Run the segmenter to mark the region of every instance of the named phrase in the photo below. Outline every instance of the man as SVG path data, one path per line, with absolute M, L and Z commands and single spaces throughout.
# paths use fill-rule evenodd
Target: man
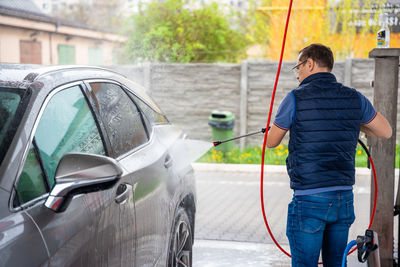
M 290 129 L 289 155 L 286 161 L 291 187 L 294 191 L 293 199 L 288 208 L 287 231 L 292 257 L 292 266 L 317 266 L 321 248 L 324 266 L 341 266 L 342 257 L 347 243 L 349 228 L 355 219 L 354 212 L 352 187 L 355 180 L 355 151 L 360 130 L 371 136 L 376 137 L 391 138 L 392 130 L 388 122 L 380 113 L 375 111 L 368 99 L 360 93 L 337 82 L 335 77 L 331 72 L 334 62 L 333 55 L 331 49 L 321 44 L 311 44 L 300 51 L 297 64 L 293 69 L 297 76 L 300 85 L 286 96 L 280 105 L 274 122 L 268 134 L 267 146 L 271 148 L 279 145 L 286 132 Z

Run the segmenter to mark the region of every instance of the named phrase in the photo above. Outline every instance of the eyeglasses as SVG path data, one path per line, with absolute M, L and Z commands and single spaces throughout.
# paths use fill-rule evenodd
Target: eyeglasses
M 292 70 L 296 76 L 298 75 L 299 71 L 299 67 L 305 63 L 306 63 L 308 59 L 307 59 L 303 61 L 292 68 Z

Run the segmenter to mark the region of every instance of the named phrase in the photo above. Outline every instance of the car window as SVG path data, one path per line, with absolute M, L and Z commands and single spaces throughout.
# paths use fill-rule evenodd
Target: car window
M 157 112 L 139 98 L 134 94 L 132 92 L 128 91 L 128 93 L 131 97 L 138 105 L 145 115 L 150 122 L 154 125 L 164 124 L 168 124 L 169 123 L 166 117 L 162 114 L 158 112 Z
M 136 105 L 128 96 L 120 86 L 112 83 L 94 82 L 90 84 L 97 101 L 99 112 L 104 124 L 112 146 L 116 156 L 120 156 L 145 143 L 148 141 L 148 135 L 147 130 L 144 124 L 143 116 Z
M 104 145 L 94 117 L 79 86 L 74 86 L 67 89 L 60 91 L 51 98 L 44 111 L 35 134 L 35 139 L 49 182 L 51 188 L 54 184 L 54 178 L 56 169 L 59 162 L 63 155 L 70 152 L 78 152 L 105 155 Z
M 18 93 L 4 91 L 0 91 L 0 143 L 2 143 L 5 135 L 10 125 L 16 111 L 20 103 L 21 97 Z
M 27 97 L 23 97 L 28 95 L 26 90 L 10 88 L 4 88 L 0 87 L 0 163 L 2 162 L 5 155 L 9 147 L 14 135 L 22 116 L 27 104 Z
M 46 193 L 48 191 L 45 182 L 45 178 L 43 174 L 42 170 L 34 149 L 33 145 L 31 145 L 27 157 L 26 161 L 18 182 L 17 187 L 17 192 L 19 204 L 22 204 L 27 202 Z

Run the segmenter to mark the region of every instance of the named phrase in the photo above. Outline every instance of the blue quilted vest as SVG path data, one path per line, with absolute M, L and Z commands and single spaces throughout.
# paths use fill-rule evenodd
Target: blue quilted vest
M 361 116 L 361 102 L 356 90 L 347 87 L 337 82 L 335 76 L 330 73 L 316 73 L 305 78 L 300 86 L 292 91 L 295 102 L 293 122 L 290 130 L 289 155 L 286 160 L 287 168 L 291 183 L 291 189 L 300 190 L 333 186 L 340 186 L 353 185 L 355 181 L 355 153 L 360 130 Z

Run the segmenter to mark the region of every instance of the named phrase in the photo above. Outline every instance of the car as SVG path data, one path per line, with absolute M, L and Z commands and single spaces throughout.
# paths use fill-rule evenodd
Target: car
M 186 145 L 182 145 L 186 137 L 182 130 L 169 122 L 166 116 L 141 86 L 113 71 L 98 67 L 78 66 L 51 66 L 8 64 L 0 64 L 0 266 L 191 266 L 194 235 L 196 204 L 196 194 L 193 170 L 185 155 Z

